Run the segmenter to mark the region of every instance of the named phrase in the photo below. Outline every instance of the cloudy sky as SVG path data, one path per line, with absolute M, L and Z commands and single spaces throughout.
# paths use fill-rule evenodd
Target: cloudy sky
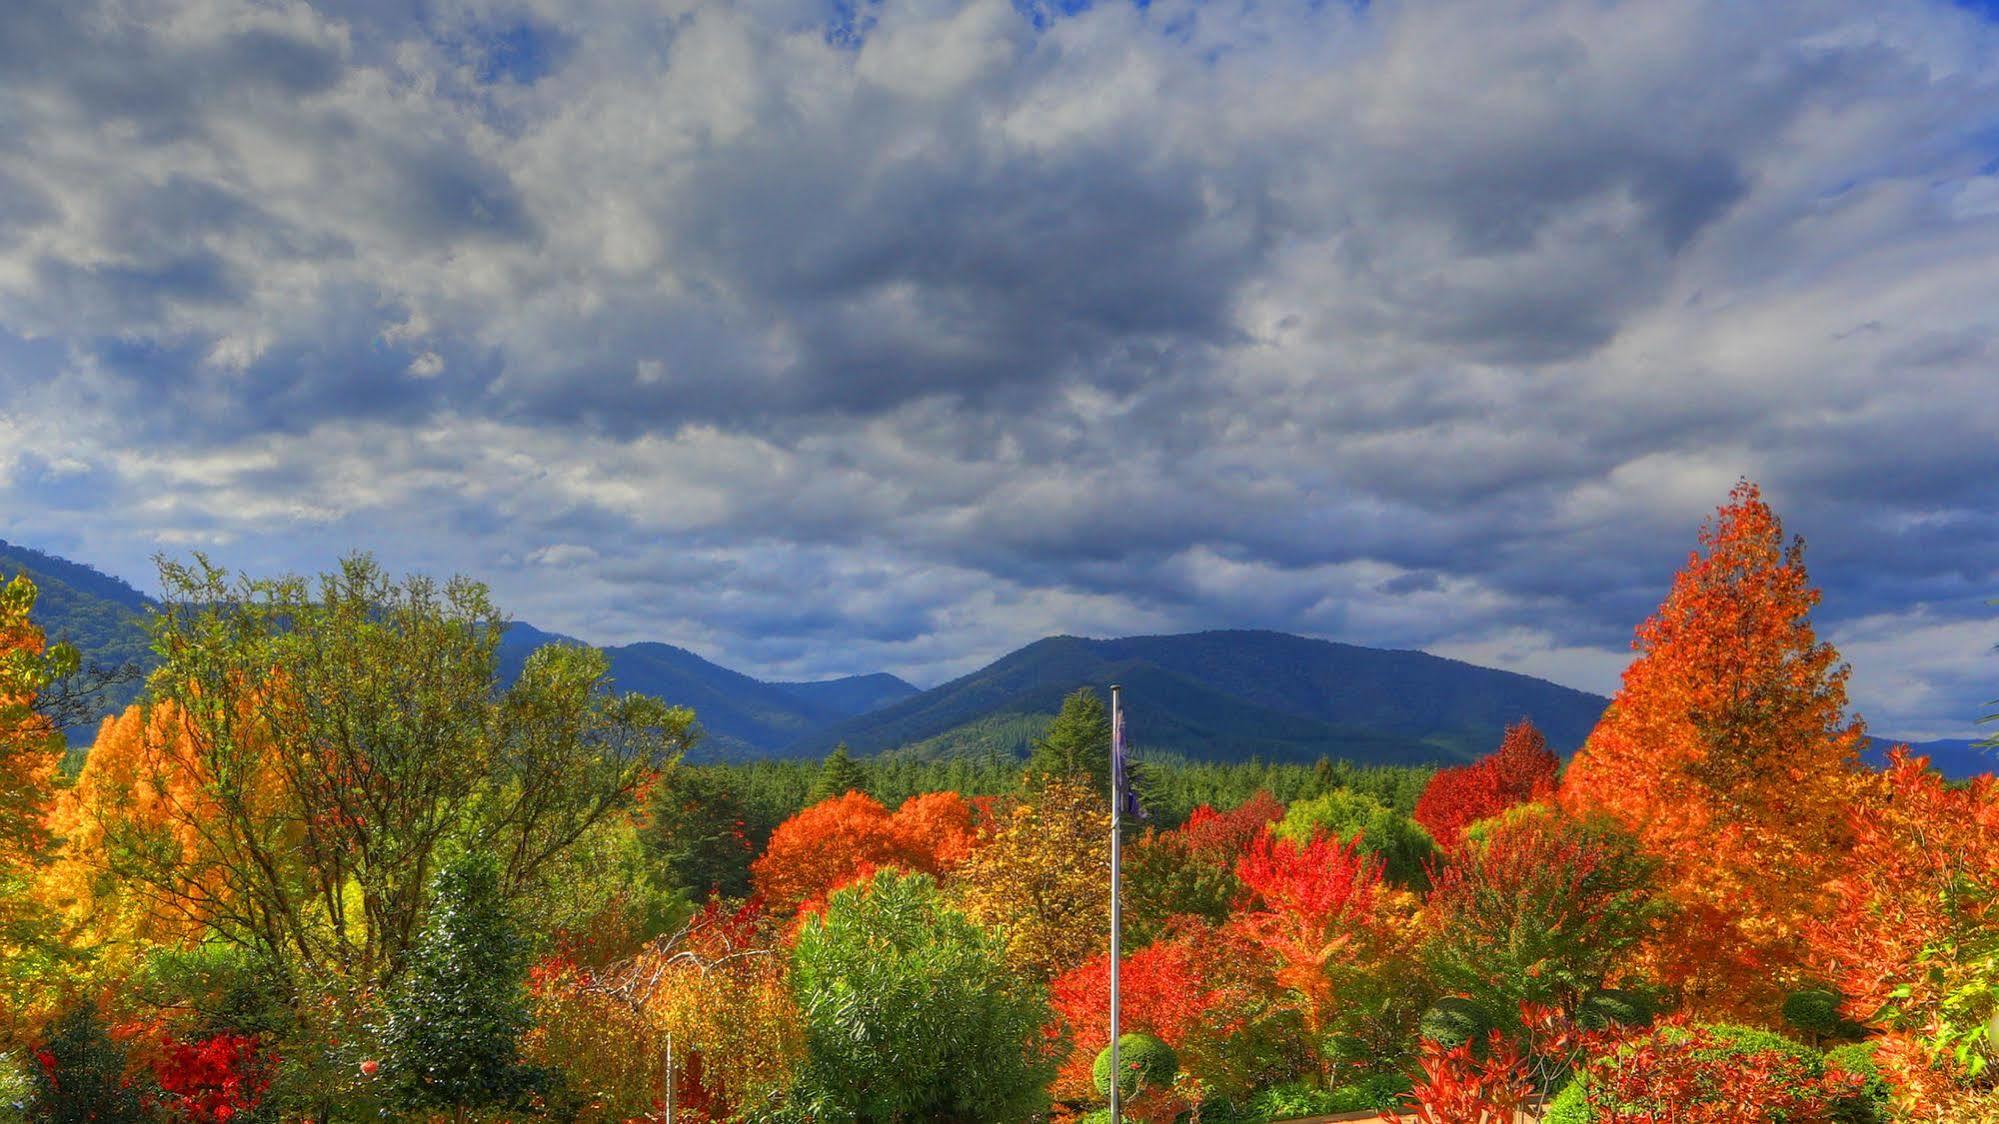
M 1975 6 L 1906 2 L 1413 2 L 917 0 L 357 0 L 351 4 L 13 0 L 0 5 L 0 534 L 152 585 L 150 555 L 201 550 L 250 571 L 317 568 L 358 547 L 396 567 L 475 573 L 522 619 L 603 643 L 664 638 L 755 674 L 800 678 L 886 668 L 927 686 L 1039 636 L 1254 626 L 1440 652 L 1607 691 L 1700 524 L 1741 474 L 1762 482 L 1827 591 L 1819 622 L 1853 664 L 1856 705 L 1882 733 L 1963 736 L 1999 689 L 1999 246 L 1999 23 Z

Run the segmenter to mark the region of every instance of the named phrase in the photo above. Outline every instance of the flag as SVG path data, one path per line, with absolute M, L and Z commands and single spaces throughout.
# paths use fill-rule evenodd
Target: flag
M 1148 817 L 1131 783 L 1123 714 L 1121 701 L 1114 692 L 1111 720 L 1113 798 L 1122 817 L 1144 819 Z

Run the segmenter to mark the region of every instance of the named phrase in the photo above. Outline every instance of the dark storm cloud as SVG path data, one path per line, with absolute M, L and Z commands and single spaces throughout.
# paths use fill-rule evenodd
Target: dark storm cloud
M 203 548 L 245 567 L 318 569 L 346 547 L 375 547 L 393 564 L 479 573 L 524 620 L 602 641 L 669 639 L 762 674 L 801 676 L 883 668 L 932 682 L 1040 635 L 1256 625 L 1442 651 L 1608 689 L 1629 636 L 1737 476 L 1761 479 L 1829 587 L 1822 627 L 1853 647 L 1858 699 L 1879 726 L 1921 734 L 1961 731 L 1977 711 L 1999 532 L 1999 395 L 1991 394 L 1999 181 L 1989 170 L 1998 55 L 1990 26 L 1951 5 L 1450 3 L 1282 8 L 1163 0 L 1033 17 L 997 0 L 884 2 L 857 28 L 809 0 L 541 5 L 509 0 L 325 10 L 165 0 L 141 8 L 29 3 L 0 8 L 0 338 L 9 534 L 139 577 L 152 550 Z

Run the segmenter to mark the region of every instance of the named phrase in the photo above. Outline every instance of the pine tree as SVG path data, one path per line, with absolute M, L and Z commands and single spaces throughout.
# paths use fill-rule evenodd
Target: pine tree
M 1040 787 L 1053 779 L 1085 786 L 1090 792 L 1108 793 L 1109 783 L 1110 716 L 1102 700 L 1092 688 L 1083 687 L 1069 694 L 1045 735 L 1035 741 L 1023 777 L 1030 787 Z
M 540 1084 L 542 1075 L 520 1059 L 520 1040 L 532 1022 L 525 987 L 529 950 L 506 911 L 497 863 L 484 852 L 472 852 L 453 861 L 436 877 L 434 913 L 411 950 L 401 976 L 390 993 L 382 1035 L 384 1071 L 394 1097 L 406 1110 L 451 1112 L 461 1120 L 466 1110 L 517 1105 Z
M 867 768 L 854 758 L 843 741 L 824 759 L 818 777 L 808 795 L 808 803 L 815 803 L 853 791 L 867 791 Z

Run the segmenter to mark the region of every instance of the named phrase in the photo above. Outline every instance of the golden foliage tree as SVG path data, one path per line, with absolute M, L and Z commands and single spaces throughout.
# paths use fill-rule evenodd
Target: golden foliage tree
M 51 842 L 46 818 L 63 745 L 59 731 L 35 706 L 44 689 L 75 669 L 76 653 L 65 645 L 47 646 L 41 629 L 29 619 L 38 592 L 29 577 L 20 574 L 0 588 L 0 983 L 7 994 L 0 994 L 0 1016 L 11 1024 L 22 1015 L 23 983 L 53 970 L 43 914 L 25 893 Z
M 1658 969 L 1696 1010 L 1759 1019 L 1772 1018 L 1776 996 L 1794 977 L 1803 957 L 1798 935 L 1821 903 L 1826 862 L 1843 846 L 1845 809 L 1864 732 L 1861 721 L 1846 717 L 1846 668 L 1831 645 L 1817 640 L 1808 615 L 1821 596 L 1805 574 L 1802 540 L 1785 540 L 1780 521 L 1753 484 L 1742 482 L 1708 524 L 1660 609 L 1637 629 L 1634 659 L 1619 692 L 1567 771 L 1560 799 L 1573 810 L 1608 812 L 1638 835 L 1646 849 L 1665 861 L 1664 881 L 1683 918 L 1660 948 Z
M 1091 957 L 1108 940 L 1109 814 L 1103 795 L 1070 781 L 1054 779 L 1003 814 L 995 825 L 991 840 L 972 854 L 958 870 L 953 887 L 958 906 L 974 921 L 999 927 L 1005 933 L 1011 962 L 1045 981 Z

